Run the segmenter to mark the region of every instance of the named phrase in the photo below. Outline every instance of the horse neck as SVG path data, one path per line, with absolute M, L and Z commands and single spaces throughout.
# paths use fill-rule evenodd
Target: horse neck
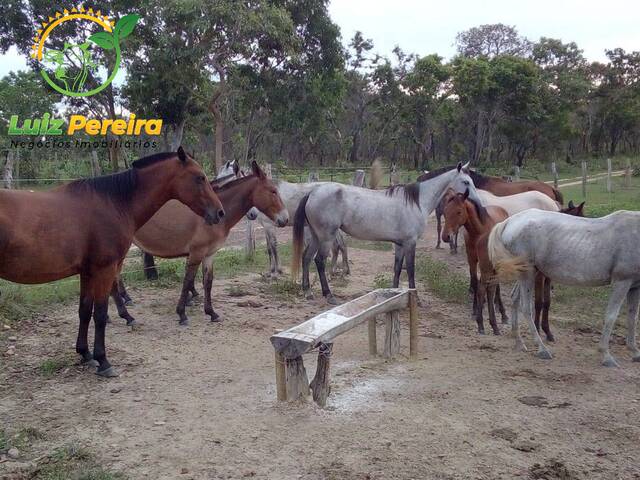
M 427 215 L 429 214 L 434 210 L 445 191 L 457 173 L 458 172 L 454 170 L 442 174 L 430 179 L 420 182 L 420 190 L 419 201 L 422 212 Z
M 222 202 L 225 212 L 223 223 L 227 231 L 237 224 L 248 212 L 254 206 L 251 197 L 251 195 L 258 180 L 255 176 L 246 180 L 231 184 L 224 189 L 216 192 Z
M 480 235 L 484 233 L 488 230 L 487 226 L 481 220 L 475 207 L 471 202 L 465 200 L 464 205 L 467 216 L 467 220 L 464 225 L 469 234 L 471 238 L 475 238 Z
M 137 187 L 128 206 L 136 230 L 141 227 L 168 201 L 176 198 L 174 192 L 167 187 L 174 173 L 171 168 L 162 167 L 165 162 L 159 162 L 158 164 L 136 169 L 136 173 L 138 178 Z

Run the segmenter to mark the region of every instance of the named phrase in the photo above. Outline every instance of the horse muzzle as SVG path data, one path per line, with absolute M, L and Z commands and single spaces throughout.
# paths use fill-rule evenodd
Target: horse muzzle
M 210 225 L 217 224 L 224 218 L 225 214 L 224 209 L 215 209 L 209 208 L 206 209 L 204 219 L 206 224 Z
M 249 210 L 249 211 L 246 215 L 247 218 L 252 221 L 257 219 L 258 215 L 258 210 L 254 207 Z
M 275 222 L 278 227 L 282 227 L 286 226 L 289 220 L 289 218 L 288 211 L 285 209 L 276 216 Z
M 449 243 L 450 241 L 450 235 L 448 233 L 444 233 L 444 231 L 441 236 L 443 242 L 445 243 Z

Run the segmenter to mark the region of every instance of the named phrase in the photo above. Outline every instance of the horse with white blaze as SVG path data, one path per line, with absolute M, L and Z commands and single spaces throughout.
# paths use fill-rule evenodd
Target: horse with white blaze
M 611 284 L 612 288 L 606 312 L 599 349 L 603 356 L 603 365 L 610 367 L 619 365 L 609 351 L 609 340 L 623 301 L 626 297 L 628 305 L 627 332 L 626 343 L 632 353 L 633 361 L 640 362 L 640 351 L 637 345 L 635 335 L 640 298 L 640 255 L 636 246 L 640 227 L 640 212 L 618 211 L 601 218 L 573 217 L 560 213 L 531 209 L 515 215 L 496 225 L 491 232 L 488 242 L 489 256 L 499 278 L 517 278 L 519 288 L 514 289 L 514 306 L 512 312 L 512 332 L 516 342 L 516 349 L 527 350 L 520 336 L 518 321 L 518 302 L 523 313 L 528 317 L 531 333 L 538 348 L 537 356 L 546 360 L 553 357 L 542 341 L 535 327 L 532 307 L 535 275 L 537 270 L 552 280 L 565 285 L 586 286 L 599 286 Z
M 402 266 L 405 261 L 410 288 L 415 288 L 415 256 L 416 242 L 423 234 L 428 215 L 432 212 L 448 188 L 461 193 L 469 189 L 474 199 L 478 197 L 471 179 L 460 162 L 457 167 L 449 171 L 438 170 L 430 173 L 421 181 L 409 184 L 393 186 L 386 190 L 374 190 L 332 183 L 320 185 L 303 197 L 295 214 L 292 275 L 295 279 L 302 260 L 303 273 L 302 286 L 306 294 L 310 292 L 309 271 L 310 262 L 314 257 L 324 296 L 331 305 L 337 303 L 329 287 L 325 273 L 325 261 L 337 232 L 340 228 L 353 237 L 364 240 L 393 242 L 395 246 L 394 288 L 398 287 Z M 305 221 L 309 225 L 312 235 L 311 243 L 303 250 L 303 237 Z

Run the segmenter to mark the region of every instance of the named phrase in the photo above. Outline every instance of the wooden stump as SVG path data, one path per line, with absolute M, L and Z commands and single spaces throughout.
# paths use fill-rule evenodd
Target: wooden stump
M 245 218 L 245 224 L 246 228 L 245 233 L 245 252 L 248 257 L 252 257 L 255 255 L 255 251 L 256 245 L 254 231 L 253 226 L 253 222 L 247 218 Z
M 310 384 L 310 388 L 313 394 L 313 399 L 319 406 L 324 407 L 328 396 L 330 392 L 330 356 L 331 358 L 333 343 L 321 343 L 319 348 L 316 373 Z
M 587 179 L 587 164 L 584 160 L 581 164 L 582 174 L 582 191 L 583 199 L 586 200 Z
M 276 351 L 275 354 L 276 387 L 277 393 L 277 401 L 285 401 L 287 397 L 286 395 L 285 366 L 285 361 L 284 356 L 280 353 Z
M 305 400 L 309 394 L 309 386 L 308 377 L 304 365 L 302 355 L 293 359 L 286 359 L 285 363 L 286 365 L 285 380 L 286 386 L 286 396 L 288 401 Z
M 377 344 L 376 323 L 376 317 L 368 320 L 368 331 L 369 347 L 369 351 L 370 355 L 377 355 Z
M 355 171 L 352 183 L 355 186 L 359 187 L 363 187 L 364 186 L 365 174 L 364 170 L 359 169 Z
M 318 182 L 319 180 L 319 173 L 316 171 L 310 171 L 308 177 L 308 183 Z
M 398 354 L 400 350 L 400 324 L 398 311 L 394 311 L 387 314 L 385 319 L 386 329 L 385 333 L 384 356 L 387 358 L 395 358 Z
M 418 326 L 419 322 L 418 318 L 417 297 L 417 291 L 412 289 L 409 293 L 409 319 L 410 341 L 410 359 L 417 359 L 418 349 Z

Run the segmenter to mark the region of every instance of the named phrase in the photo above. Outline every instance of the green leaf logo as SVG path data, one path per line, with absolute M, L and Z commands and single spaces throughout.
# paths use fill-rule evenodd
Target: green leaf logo
M 101 31 L 91 35 L 88 40 L 96 44 L 100 47 L 106 50 L 111 50 L 115 48 L 115 44 L 114 37 L 109 33 L 105 31 Z
M 136 14 L 128 14 L 121 18 L 117 23 L 114 29 L 114 34 L 115 38 L 119 40 L 124 38 L 128 36 L 133 32 L 134 28 L 139 20 L 140 16 Z

